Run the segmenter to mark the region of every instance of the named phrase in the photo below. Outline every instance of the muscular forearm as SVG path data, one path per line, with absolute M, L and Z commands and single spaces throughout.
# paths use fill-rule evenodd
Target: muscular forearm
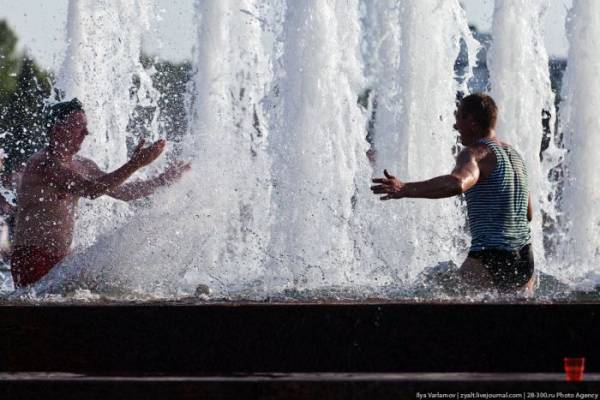
M 131 201 L 151 195 L 158 187 L 165 185 L 164 179 L 160 176 L 149 180 L 126 183 L 110 191 L 109 195 L 115 198 L 125 201 Z
M 123 184 L 139 167 L 130 161 L 124 164 L 124 165 L 112 172 L 104 175 L 94 180 L 90 186 L 84 188 L 82 194 L 86 197 L 95 198 L 107 194 L 112 190 Z
M 418 182 L 408 182 L 402 189 L 402 197 L 417 198 L 427 198 L 434 199 L 451 197 L 462 193 L 462 186 L 460 180 L 456 177 L 452 175 L 445 175 L 430 179 L 430 180 Z

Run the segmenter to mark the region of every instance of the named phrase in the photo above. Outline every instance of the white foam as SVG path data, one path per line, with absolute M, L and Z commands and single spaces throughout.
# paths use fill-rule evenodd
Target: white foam
M 568 66 L 563 80 L 562 101 L 560 107 L 560 125 L 566 150 L 565 161 L 566 169 L 563 193 L 564 202 L 563 206 L 564 214 L 560 220 L 566 238 L 561 244 L 558 272 L 571 280 L 576 280 L 586 275 L 597 275 L 600 258 L 600 214 L 598 207 L 600 200 L 600 177 L 595 171 L 600 162 L 600 138 L 598 134 L 600 130 L 600 83 L 597 78 L 600 74 L 600 2 L 589 0 L 574 1 L 567 18 L 567 33 L 569 41 Z

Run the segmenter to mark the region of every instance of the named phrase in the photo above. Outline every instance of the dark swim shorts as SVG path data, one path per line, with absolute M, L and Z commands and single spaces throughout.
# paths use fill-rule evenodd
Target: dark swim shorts
M 529 243 L 519 250 L 513 251 L 508 251 L 496 249 L 488 249 L 480 251 L 473 251 L 469 252 L 468 257 L 474 258 L 480 260 L 484 266 L 491 274 L 495 287 L 501 290 L 507 290 L 519 288 L 529 282 L 534 273 L 534 260 L 533 251 Z

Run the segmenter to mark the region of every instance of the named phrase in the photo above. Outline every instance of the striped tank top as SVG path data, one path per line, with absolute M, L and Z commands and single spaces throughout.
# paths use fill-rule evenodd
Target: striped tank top
M 472 238 L 470 251 L 479 251 L 489 249 L 497 249 L 511 251 L 517 250 L 530 242 L 531 236 L 529 224 L 527 219 L 528 197 L 527 170 L 521 157 L 511 146 L 503 147 L 490 140 L 481 139 L 479 143 L 486 144 L 494 153 L 496 157 L 496 166 L 492 173 L 486 179 L 480 180 L 470 189 L 465 193 L 468 213 L 468 220 Z

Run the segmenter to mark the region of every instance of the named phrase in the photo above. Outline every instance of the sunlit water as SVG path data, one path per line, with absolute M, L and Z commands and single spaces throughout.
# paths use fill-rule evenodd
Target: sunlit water
M 385 168 L 403 180 L 419 180 L 450 172 L 457 149 L 457 134 L 452 130 L 455 93 L 466 92 L 479 49 L 458 1 L 276 0 L 197 0 L 195 6 L 197 28 L 193 76 L 187 87 L 189 131 L 179 141 L 178 156 L 192 161 L 192 170 L 178 185 L 157 192 L 151 200 L 125 205 L 108 200 L 82 201 L 74 253 L 33 288 L 12 294 L 11 282 L 5 279 L 2 290 L 6 297 L 31 301 L 75 301 L 175 299 L 296 300 L 333 299 L 466 299 L 451 277 L 466 255 L 469 243 L 464 202 L 459 198 L 440 200 L 406 200 L 382 203 L 369 192 L 370 179 Z M 496 1 L 493 23 L 493 43 L 488 55 L 491 92 L 500 106 L 499 136 L 521 151 L 530 169 L 529 184 L 536 212 L 532 228 L 540 281 L 537 299 L 567 298 L 572 290 L 579 290 L 579 299 L 593 298 L 600 273 L 597 268 L 599 215 L 594 207 L 599 193 L 595 175 L 600 87 L 600 3 L 591 0 L 575 2 L 568 19 L 570 50 L 558 131 L 554 131 L 555 111 L 541 29 L 545 1 Z M 139 60 L 143 32 L 156 23 L 151 1 L 81 2 L 71 0 L 67 27 L 70 43 L 57 85 L 68 97 L 77 96 L 85 103 L 92 135 L 82 152 L 108 171 L 120 165 L 139 136 L 157 138 L 158 93 L 150 81 L 154 70 L 144 68 Z M 549 145 L 540 155 L 543 110 L 550 112 Z M 462 44 L 467 50 L 467 67 L 458 77 L 454 67 Z M 140 107 L 153 111 L 146 123 L 131 126 Z M 557 169 L 566 170 L 567 180 L 555 178 Z M 470 299 L 497 299 L 494 294 L 482 294 Z M 140 176 L 150 176 L 163 162 Z

